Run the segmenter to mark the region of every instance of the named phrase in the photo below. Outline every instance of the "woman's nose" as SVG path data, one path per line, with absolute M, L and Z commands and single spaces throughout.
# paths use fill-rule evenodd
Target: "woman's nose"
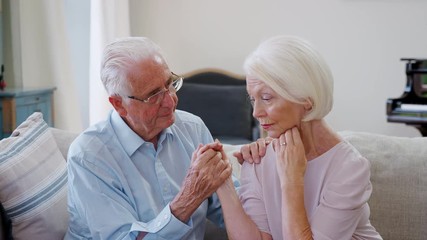
M 265 112 L 260 104 L 255 101 L 254 100 L 253 107 L 253 116 L 254 118 L 258 118 L 263 117 L 264 114 L 265 116 Z

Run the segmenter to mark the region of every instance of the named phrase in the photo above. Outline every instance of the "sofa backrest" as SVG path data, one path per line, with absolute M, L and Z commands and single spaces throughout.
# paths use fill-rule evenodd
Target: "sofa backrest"
M 373 192 L 369 201 L 371 212 L 371 222 L 384 239 L 426 239 L 427 235 L 427 138 L 419 137 L 414 138 L 398 137 L 394 137 L 368 133 L 343 131 L 339 133 L 349 142 L 365 157 L 371 162 L 371 180 L 373 187 Z
M 252 107 L 247 97 L 246 84 L 245 76 L 234 74 L 230 72 L 219 69 L 200 69 L 184 75 L 184 83 L 181 89 L 177 92 L 178 102 L 177 108 L 194 114 L 200 117 L 204 122 L 215 139 L 216 137 L 224 143 L 237 144 L 249 143 L 259 137 L 259 128 L 256 121 L 252 115 Z
M 72 131 L 67 131 L 56 128 L 50 128 L 51 131 L 56 141 L 57 145 L 65 160 L 67 160 L 67 155 L 69 147 L 72 142 L 78 135 L 78 133 L 70 132 Z

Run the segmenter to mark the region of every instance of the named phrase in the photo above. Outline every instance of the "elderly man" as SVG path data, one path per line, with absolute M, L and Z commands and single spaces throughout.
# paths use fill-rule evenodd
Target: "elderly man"
M 109 97 L 109 101 L 114 108 L 105 121 L 98 123 L 84 131 L 71 145 L 68 156 L 69 198 L 68 205 L 71 222 L 65 239 L 202 239 L 205 231 L 205 219 L 208 218 L 219 226 L 224 226 L 220 203 L 214 192 L 231 174 L 231 165 L 221 157 L 222 144 L 214 142 L 207 128 L 201 119 L 191 114 L 176 109 L 178 100 L 176 93 L 182 85 L 183 79 L 170 70 L 158 46 L 147 38 L 139 37 L 131 37 L 118 40 L 108 45 L 104 52 L 101 73 L 101 78 Z

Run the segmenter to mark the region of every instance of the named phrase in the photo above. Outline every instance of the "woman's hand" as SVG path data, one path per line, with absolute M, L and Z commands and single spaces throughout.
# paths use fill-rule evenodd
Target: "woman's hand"
M 280 180 L 282 186 L 286 184 L 291 184 L 304 185 L 304 176 L 306 168 L 307 162 L 304 146 L 297 127 L 292 127 L 294 128 L 288 130 L 277 139 L 273 141 L 273 146 L 276 152 L 277 170 Z
M 239 152 L 234 152 L 233 154 L 237 159 L 240 164 L 243 164 L 244 161 L 247 161 L 249 163 L 255 163 L 257 164 L 261 162 L 261 158 L 265 155 L 267 146 L 269 144 L 272 142 L 272 138 L 268 137 L 264 138 L 260 138 L 256 141 L 242 146 Z

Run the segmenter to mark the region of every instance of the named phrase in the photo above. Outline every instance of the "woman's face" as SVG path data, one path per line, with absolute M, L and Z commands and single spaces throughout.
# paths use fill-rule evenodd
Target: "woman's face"
M 300 127 L 301 120 L 304 116 L 306 111 L 303 105 L 291 102 L 285 99 L 279 95 L 262 81 L 258 79 L 247 76 L 247 89 L 249 97 L 253 106 L 253 115 L 260 123 L 263 129 L 267 132 L 269 137 L 277 138 L 287 130 L 295 126 Z

